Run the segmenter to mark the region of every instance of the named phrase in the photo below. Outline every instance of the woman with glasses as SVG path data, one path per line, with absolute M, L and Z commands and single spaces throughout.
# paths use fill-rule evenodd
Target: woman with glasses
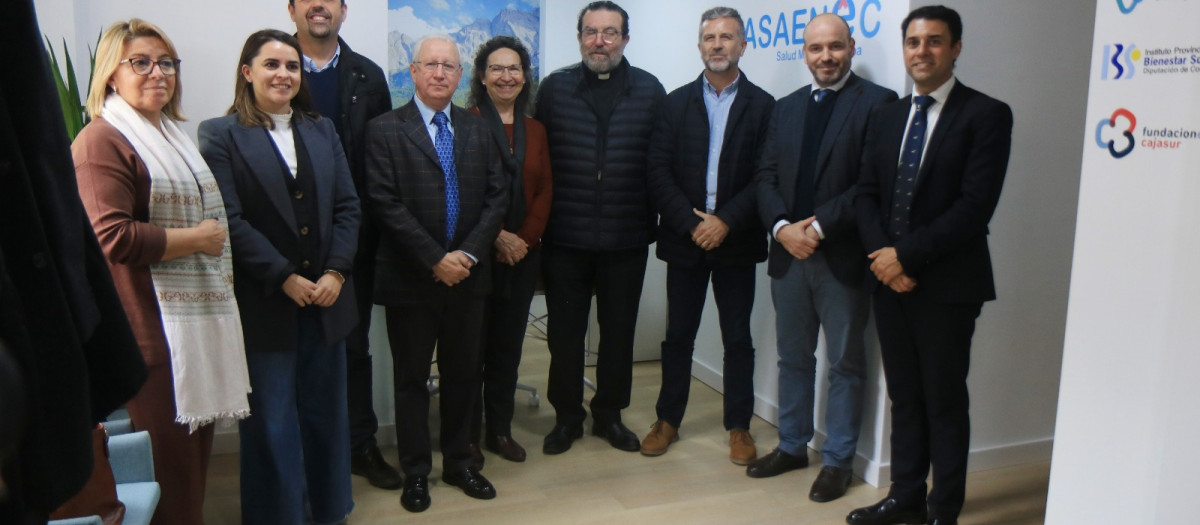
M 202 524 L 206 474 L 212 446 L 214 420 L 247 417 L 249 385 L 238 308 L 235 298 L 224 203 L 216 181 L 194 144 L 180 126 L 180 61 L 171 41 L 158 27 L 138 19 L 115 23 L 104 32 L 97 48 L 93 83 L 86 106 L 92 120 L 71 144 L 80 195 L 102 248 L 150 374 L 145 385 L 126 406 L 136 429 L 150 431 L 156 478 L 162 488 L 152 524 Z
M 481 45 L 475 56 L 469 103 L 473 111 L 483 117 L 500 152 L 509 188 L 509 201 L 503 226 L 494 244 L 497 263 L 493 268 L 493 290 L 489 298 L 483 349 L 482 397 L 472 425 L 473 451 L 477 452 L 483 426 L 481 419 L 486 421 L 485 447 L 510 461 L 523 462 L 527 452 L 511 435 L 515 389 L 529 309 L 541 267 L 540 239 L 549 215 L 551 198 L 551 174 L 545 127 L 527 115 L 530 109 L 532 73 L 529 53 L 519 40 L 508 36 L 497 36 Z
M 351 513 L 350 449 L 344 340 L 358 320 L 351 274 L 357 243 L 360 216 L 359 203 L 343 150 L 331 120 L 320 118 L 303 79 L 299 43 L 293 36 L 276 30 L 260 30 L 246 40 L 238 63 L 233 104 L 226 116 L 205 121 L 199 127 L 200 147 L 224 193 L 232 241 L 236 294 L 241 307 L 250 376 L 252 417 L 240 423 L 241 493 L 242 522 L 248 524 L 340 523 Z

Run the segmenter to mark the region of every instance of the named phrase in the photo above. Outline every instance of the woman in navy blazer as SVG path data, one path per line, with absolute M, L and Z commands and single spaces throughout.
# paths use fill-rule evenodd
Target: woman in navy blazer
M 235 101 L 226 116 L 202 122 L 199 129 L 200 148 L 224 195 L 233 253 L 235 290 L 242 316 L 251 386 L 251 417 L 240 423 L 242 523 L 335 523 L 344 520 L 354 506 L 351 500 L 344 339 L 357 321 L 351 276 L 361 211 L 343 151 L 331 121 L 319 118 L 302 78 L 300 46 L 293 36 L 272 29 L 252 33 L 242 51 L 235 88 Z

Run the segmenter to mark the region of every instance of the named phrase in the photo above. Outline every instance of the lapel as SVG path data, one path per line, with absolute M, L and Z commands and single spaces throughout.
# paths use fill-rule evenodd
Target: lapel
M 232 123 L 232 135 L 236 148 L 254 176 L 265 189 L 265 192 L 275 209 L 283 218 L 291 231 L 294 235 L 298 230 L 295 220 L 295 215 L 290 202 L 287 187 L 282 178 L 279 156 L 265 128 L 241 126 L 235 119 Z
M 329 139 L 321 134 L 318 129 L 315 121 L 305 117 L 292 131 L 299 134 L 308 152 L 309 160 L 312 167 L 318 207 L 319 224 L 325 225 L 332 224 L 332 206 L 333 196 L 329 194 L 335 186 L 332 178 L 336 176 L 331 155 L 315 153 L 326 148 Z M 329 234 L 328 228 L 319 228 L 323 237 Z
M 792 133 L 783 134 L 788 140 L 777 141 L 776 147 L 781 149 L 792 148 L 790 163 L 780 163 L 779 182 L 782 188 L 781 192 L 788 207 L 792 207 L 798 181 L 798 169 L 801 159 L 801 146 L 805 138 L 804 127 L 807 110 L 812 98 L 812 87 L 810 83 L 797 93 L 799 110 L 790 115 L 785 115 L 791 121 L 777 127 L 781 130 L 792 130 Z
M 833 147 L 837 141 L 841 129 L 848 119 L 856 104 L 858 99 L 862 92 L 862 87 L 854 73 L 850 72 L 849 77 L 838 94 L 830 119 L 823 134 L 822 141 L 819 147 L 814 172 L 814 188 L 818 188 L 823 175 Z
M 927 161 L 936 158 L 940 147 L 945 141 L 956 117 L 957 117 L 965 100 L 965 86 L 960 82 L 956 81 L 955 85 L 950 92 L 944 105 L 939 114 L 935 128 L 932 132 L 922 160 L 922 164 L 918 174 L 917 186 L 915 191 L 919 191 L 929 178 L 928 175 L 933 163 Z
M 454 159 L 456 176 L 460 175 L 460 166 L 463 166 L 463 157 L 469 145 L 468 115 L 466 111 L 451 103 L 447 110 L 450 114 L 452 126 L 454 127 L 453 139 L 454 141 Z
M 401 130 L 405 134 L 415 147 L 421 151 L 440 169 L 440 162 L 433 142 L 429 135 L 428 130 L 415 103 L 411 100 L 410 103 L 402 107 L 399 113 Z

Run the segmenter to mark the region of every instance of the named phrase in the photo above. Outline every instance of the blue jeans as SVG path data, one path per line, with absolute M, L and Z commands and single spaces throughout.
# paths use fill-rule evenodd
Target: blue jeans
M 827 437 L 821 451 L 824 464 L 841 468 L 851 468 L 856 450 L 861 420 L 861 405 L 865 368 L 864 332 L 869 306 L 869 294 L 863 285 L 850 286 L 838 281 L 830 271 L 823 253 L 819 251 L 806 260 L 794 259 L 784 277 L 772 280 L 772 298 L 775 309 L 779 364 L 779 448 L 790 454 L 802 454 L 814 435 L 814 406 L 816 375 L 816 352 L 819 330 L 824 327 L 829 375 L 825 421 Z
M 249 396 L 251 416 L 239 424 L 240 444 L 242 522 L 247 525 L 268 524 L 335 523 L 347 518 L 353 507 L 351 493 L 345 350 L 343 342 L 326 345 L 318 311 L 310 306 L 301 311 L 298 326 L 297 348 L 289 351 L 257 351 L 249 348 L 246 354 L 252 392 Z

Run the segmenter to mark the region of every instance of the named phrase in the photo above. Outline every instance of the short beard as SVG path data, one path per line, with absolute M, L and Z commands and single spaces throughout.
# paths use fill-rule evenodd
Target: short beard
M 706 69 L 715 73 L 724 73 L 732 69 L 737 67 L 736 62 L 726 59 L 723 63 L 719 64 L 710 60 L 705 60 L 704 62 Z
M 590 54 L 586 54 L 583 58 L 584 63 L 591 72 L 598 74 L 612 73 L 622 61 L 622 56 L 610 57 L 606 56 L 604 59 L 593 58 Z

